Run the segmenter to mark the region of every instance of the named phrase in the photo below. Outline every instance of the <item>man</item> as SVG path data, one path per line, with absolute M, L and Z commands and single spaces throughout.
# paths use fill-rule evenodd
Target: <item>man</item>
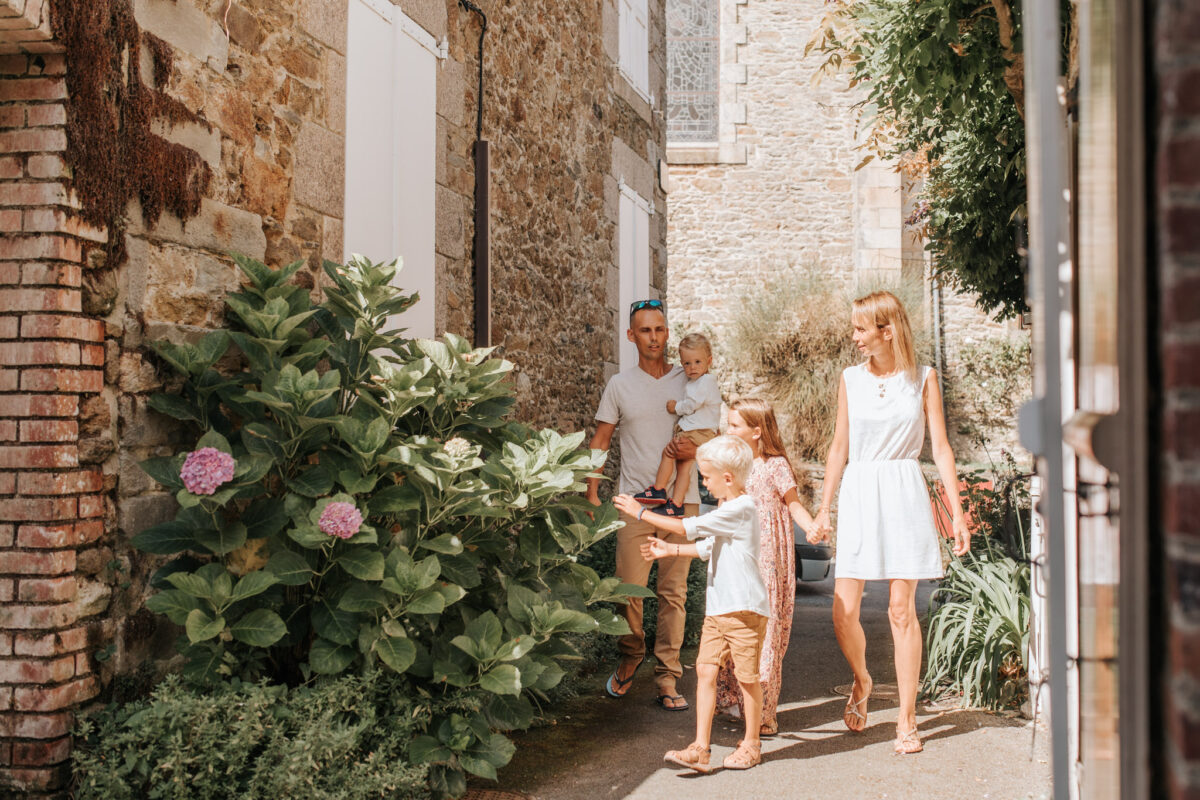
M 667 411 L 667 402 L 683 398 L 687 379 L 682 369 L 665 361 L 669 333 L 663 302 L 658 300 L 641 300 L 631 305 L 627 337 L 637 348 L 639 364 L 612 377 L 607 384 L 595 417 L 598 426 L 589 446 L 608 451 L 614 433 L 619 427 L 621 452 L 618 491 L 629 495 L 653 483 L 663 449 L 671 441 L 676 415 Z M 682 673 L 679 654 L 684 635 L 685 607 L 690 557 L 659 558 L 657 584 L 658 605 L 655 676 L 659 703 L 665 710 L 684 711 L 690 706 L 677 691 L 676 684 Z M 660 534 L 648 523 L 622 513 L 625 526 L 617 532 L 616 572 L 623 582 L 646 586 L 651 565 L 641 554 L 641 545 L 655 535 L 670 543 L 687 543 L 683 536 Z M 634 597 L 622 610 L 632 633 L 619 638 L 620 661 L 606 683 L 606 693 L 615 698 L 624 697 L 645 655 L 642 600 Z M 693 481 L 685 499 L 685 516 L 697 515 L 699 494 Z M 682 458 L 694 457 L 695 446 L 684 440 L 674 442 L 675 455 Z M 599 505 L 598 479 L 591 479 L 586 496 L 595 505 Z

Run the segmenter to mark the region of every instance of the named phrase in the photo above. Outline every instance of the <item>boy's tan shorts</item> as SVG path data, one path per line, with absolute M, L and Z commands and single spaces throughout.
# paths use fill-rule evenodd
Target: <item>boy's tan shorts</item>
M 675 434 L 684 438 L 696 445 L 697 447 L 718 436 L 718 431 L 711 429 L 699 429 L 683 431 L 676 425 L 675 430 Z
M 755 683 L 759 681 L 760 672 L 759 663 L 768 618 L 749 610 L 727 614 L 704 617 L 700 644 L 696 663 L 720 667 L 728 657 L 732 659 L 735 676 L 741 683 Z

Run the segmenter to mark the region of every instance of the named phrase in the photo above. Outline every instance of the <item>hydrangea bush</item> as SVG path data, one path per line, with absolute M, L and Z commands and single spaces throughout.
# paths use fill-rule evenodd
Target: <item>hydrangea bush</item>
M 577 556 L 619 526 L 615 510 L 591 508 L 581 497 L 585 478 L 600 469 L 604 454 L 581 448 L 584 435 L 536 431 L 506 418 L 515 401 L 507 377 L 512 365 L 456 336 L 414 342 L 387 328 L 389 319 L 415 302 L 392 286 L 397 267 L 358 260 L 325 267 L 331 282 L 320 305 L 290 279 L 300 264 L 277 271 L 241 257 L 237 260 L 250 283 L 228 298 L 232 330 L 211 332 L 194 344 L 160 343 L 156 351 L 182 379 L 178 392 L 152 398 L 154 409 L 198 428 L 200 435 L 192 452 L 143 462 L 147 473 L 175 492 L 181 509 L 175 519 L 138 533 L 132 543 L 147 553 L 172 556 L 154 577 L 148 607 L 181 626 L 186 678 L 200 684 L 233 679 L 296 685 L 343 673 L 389 670 L 405 680 L 413 697 L 458 695 L 466 711 L 434 716 L 408 749 L 413 762 L 429 764 L 434 789 L 454 795 L 464 790 L 463 771 L 489 777 L 511 756 L 512 744 L 499 732 L 528 726 L 534 713 L 531 700 L 558 684 L 573 653 L 565 634 L 628 631 L 608 603 L 647 594 L 577 563 Z

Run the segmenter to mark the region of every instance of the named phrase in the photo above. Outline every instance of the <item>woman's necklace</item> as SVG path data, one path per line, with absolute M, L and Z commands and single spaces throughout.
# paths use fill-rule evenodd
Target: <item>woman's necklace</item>
M 887 379 L 895 375 L 897 371 L 895 369 L 883 375 L 876 375 L 870 371 L 868 366 L 867 371 L 872 377 L 877 380 L 878 384 L 879 398 L 885 398 L 887 386 Z

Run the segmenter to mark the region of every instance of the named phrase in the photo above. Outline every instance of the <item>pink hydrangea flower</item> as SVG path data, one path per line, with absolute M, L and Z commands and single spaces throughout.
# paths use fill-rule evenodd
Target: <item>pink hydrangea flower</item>
M 236 462 L 231 455 L 212 447 L 205 447 L 188 454 L 180 471 L 180 475 L 188 492 L 199 495 L 213 495 L 218 487 L 233 479 Z
M 345 502 L 332 502 L 327 505 L 320 517 L 318 525 L 320 530 L 328 535 L 343 539 L 347 539 L 355 535 L 359 530 L 363 521 L 362 515 L 353 504 Z

